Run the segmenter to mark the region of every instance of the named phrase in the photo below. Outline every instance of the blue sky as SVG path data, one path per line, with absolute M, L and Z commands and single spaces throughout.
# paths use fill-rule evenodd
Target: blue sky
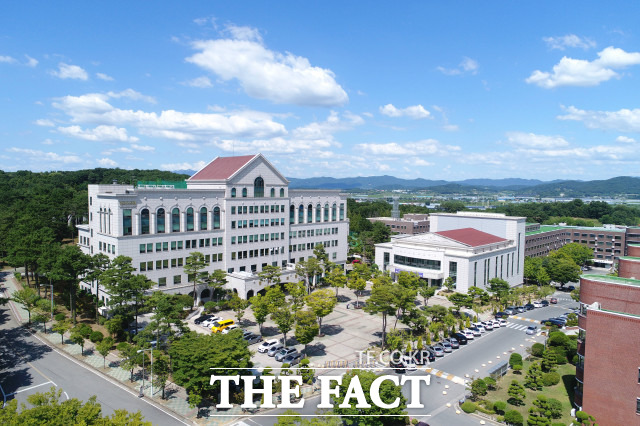
M 0 18 L 0 170 L 73 170 L 98 167 L 198 169 L 215 157 L 262 153 L 288 177 L 393 175 L 397 177 L 456 180 L 472 178 L 602 179 L 622 175 L 638 176 L 640 153 L 640 36 L 637 24 L 640 2 L 550 2 L 474 1 L 446 2 L 292 2 L 237 1 L 139 2 L 21 2 L 5 2 Z

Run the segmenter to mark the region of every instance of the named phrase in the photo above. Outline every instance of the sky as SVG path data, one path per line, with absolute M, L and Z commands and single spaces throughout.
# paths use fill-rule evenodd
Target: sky
M 393 175 L 402 178 L 461 180 L 470 178 L 605 179 L 620 175 L 639 176 L 640 152 L 640 2 L 476 1 L 179 1 L 51 2 L 28 0 L 2 3 L 0 19 L 0 170 L 54 171 L 99 168 L 198 170 L 216 157 L 261 153 L 289 178 Z

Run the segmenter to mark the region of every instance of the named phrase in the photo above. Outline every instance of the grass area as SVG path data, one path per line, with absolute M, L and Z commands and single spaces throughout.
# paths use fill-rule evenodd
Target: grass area
M 554 398 L 561 402 L 563 409 L 563 417 L 560 419 L 554 419 L 553 422 L 563 423 L 569 425 L 573 419 L 570 415 L 571 410 L 573 407 L 575 372 L 575 366 L 568 364 L 558 366 L 556 372 L 560 374 L 561 380 L 558 384 L 550 387 L 545 387 L 540 391 L 535 391 L 525 388 L 526 395 L 523 406 L 514 406 L 507 403 L 506 411 L 514 409 L 520 412 L 523 416 L 525 423 L 528 416 L 528 410 L 538 395 L 544 395 L 548 398 Z M 507 393 L 509 386 L 513 380 L 517 380 L 520 384 L 524 385 L 524 380 L 528 369 L 532 362 L 540 359 L 534 358 L 523 361 L 523 367 L 522 374 L 516 374 L 511 370 L 502 378 L 498 382 L 498 389 L 494 391 L 489 391 L 484 399 L 494 402 L 499 401 L 507 402 L 509 398 Z

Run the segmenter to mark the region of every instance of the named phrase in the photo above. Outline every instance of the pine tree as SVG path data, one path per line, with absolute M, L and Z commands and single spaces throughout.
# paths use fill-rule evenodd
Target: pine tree
M 554 351 L 550 349 L 546 349 L 543 353 L 542 365 L 541 365 L 543 372 L 548 372 L 555 371 L 557 363 L 556 355 Z
M 509 398 L 508 402 L 512 405 L 517 405 L 515 406 L 523 405 L 526 394 L 524 388 L 517 380 L 513 380 L 509 387 L 508 392 Z
M 541 390 L 543 386 L 542 371 L 538 361 L 532 363 L 528 370 L 525 380 L 524 386 L 532 390 Z

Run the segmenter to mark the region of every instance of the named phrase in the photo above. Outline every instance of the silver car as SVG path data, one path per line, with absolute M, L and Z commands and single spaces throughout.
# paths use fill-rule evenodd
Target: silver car
M 452 347 L 451 343 L 447 341 L 444 341 L 438 344 L 438 345 L 442 347 L 445 353 L 451 353 L 453 348 Z
M 275 360 L 280 362 L 285 358 L 290 355 L 297 353 L 297 349 L 292 347 L 284 347 L 286 348 L 281 348 L 275 355 Z
M 261 342 L 262 341 L 262 337 L 258 335 L 252 334 L 246 334 L 248 335 L 243 335 L 243 338 L 247 341 L 248 345 L 250 345 Z

